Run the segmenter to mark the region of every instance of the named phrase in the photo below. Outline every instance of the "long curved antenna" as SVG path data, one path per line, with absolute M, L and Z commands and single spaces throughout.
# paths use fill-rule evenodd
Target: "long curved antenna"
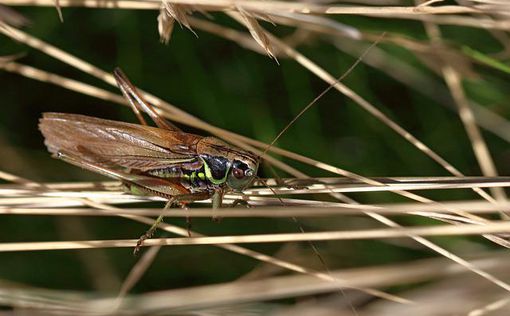
M 369 46 L 357 60 L 353 63 L 349 69 L 345 72 L 336 80 L 331 84 L 316 97 L 295 116 L 280 132 L 273 140 L 265 149 L 260 157 L 262 158 L 267 152 L 276 142 L 296 121 L 310 108 L 322 97 L 334 87 L 338 83 L 343 80 L 346 76 L 350 74 L 355 67 L 360 63 L 370 50 L 380 42 L 386 33 L 384 31 L 378 39 Z

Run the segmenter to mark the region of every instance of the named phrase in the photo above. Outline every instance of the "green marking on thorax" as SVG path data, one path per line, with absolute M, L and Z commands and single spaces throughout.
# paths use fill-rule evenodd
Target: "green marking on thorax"
M 219 179 L 215 179 L 212 174 L 211 170 L 208 165 L 206 161 L 201 157 L 199 158 L 204 162 L 204 167 L 206 178 L 212 183 L 218 185 L 225 183 L 230 167 L 226 170 L 224 175 L 223 178 Z

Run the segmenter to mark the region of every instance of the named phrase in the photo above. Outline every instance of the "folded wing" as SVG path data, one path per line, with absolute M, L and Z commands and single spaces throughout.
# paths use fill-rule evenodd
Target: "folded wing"
M 59 113 L 44 113 L 39 123 L 39 128 L 45 138 L 45 144 L 50 152 L 56 155 L 60 153 L 67 153 L 90 162 L 99 163 L 109 166 L 117 166 L 136 169 L 143 171 L 168 167 L 186 162 L 191 162 L 198 159 L 196 145 L 203 137 L 178 131 L 173 131 L 152 127 L 91 117 L 83 115 Z

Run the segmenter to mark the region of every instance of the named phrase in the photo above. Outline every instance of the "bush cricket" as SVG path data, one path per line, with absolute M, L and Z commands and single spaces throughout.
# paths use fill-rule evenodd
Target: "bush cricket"
M 54 157 L 83 168 L 118 180 L 134 194 L 159 196 L 168 200 L 166 208 L 175 203 L 183 205 L 198 200 L 212 199 L 213 208 L 220 208 L 224 193 L 230 191 L 240 192 L 250 184 L 256 176 L 259 162 L 259 158 L 252 153 L 228 144 L 222 140 L 212 137 L 206 137 L 183 132 L 160 116 L 152 106 L 146 101 L 120 69 L 116 68 L 113 73 L 120 89 L 132 108 L 141 124 L 134 124 L 75 114 L 57 113 L 44 113 L 39 122 L 39 127 L 45 139 L 45 144 Z M 134 251 L 136 253 L 142 245 L 144 240 L 151 237 L 158 225 L 164 219 L 161 214 L 150 229 L 140 237 Z M 142 114 L 144 111 L 158 127 L 149 127 Z

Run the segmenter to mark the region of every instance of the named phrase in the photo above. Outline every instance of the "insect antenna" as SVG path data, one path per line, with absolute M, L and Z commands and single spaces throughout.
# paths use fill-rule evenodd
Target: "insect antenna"
M 387 33 L 383 32 L 376 41 L 373 42 L 362 54 L 345 72 L 318 95 L 306 106 L 285 126 L 273 140 L 264 150 L 260 158 L 262 158 L 266 155 L 268 151 L 277 141 L 297 120 L 320 99 L 327 93 L 337 84 L 350 74 L 363 59 L 373 47 L 377 45 Z
M 262 159 L 287 130 L 320 99 L 341 81 L 350 74 L 363 59 L 373 47 L 379 43 L 385 35 L 384 31 L 376 41 L 372 43 L 352 65 L 345 72 L 318 95 L 299 112 L 277 135 L 267 146 L 260 157 Z M 317 246 L 312 241 L 308 241 L 308 243 L 314 253 L 317 257 L 327 273 L 330 274 L 330 270 L 327 265 Z M 275 195 L 283 206 L 285 206 L 284 202 L 276 193 L 272 188 L 268 186 L 266 180 L 257 177 L 257 179 Z M 339 288 L 340 293 L 348 302 L 353 314 L 357 316 L 357 312 L 351 301 L 347 297 L 343 289 Z M 301 233 L 305 233 L 303 226 L 297 219 L 296 217 L 291 217 L 296 224 Z M 279 178 L 273 168 L 271 168 L 276 177 Z

